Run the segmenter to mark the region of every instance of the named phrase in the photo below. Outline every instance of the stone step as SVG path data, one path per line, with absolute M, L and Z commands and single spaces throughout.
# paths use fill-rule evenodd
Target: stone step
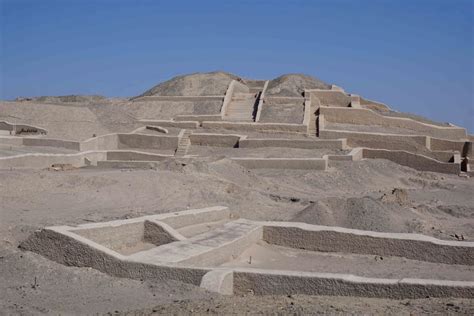
M 227 110 L 224 120 L 233 121 L 239 121 L 250 122 L 254 121 L 253 114 L 257 96 L 259 91 L 255 91 L 253 87 L 250 93 L 235 93 L 232 98 Z
M 189 137 L 193 132 L 190 130 L 184 130 L 184 131 L 181 138 L 179 139 L 178 143 L 178 147 L 175 152 L 175 156 L 180 157 L 181 157 L 185 156 L 191 144 Z

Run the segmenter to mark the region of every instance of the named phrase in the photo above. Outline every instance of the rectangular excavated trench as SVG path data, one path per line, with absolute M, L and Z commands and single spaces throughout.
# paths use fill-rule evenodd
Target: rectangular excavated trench
M 157 224 L 149 221 L 142 221 L 144 222 L 129 223 L 115 226 L 74 230 L 74 233 L 121 254 L 127 256 L 175 241 L 177 240 L 165 231 Z

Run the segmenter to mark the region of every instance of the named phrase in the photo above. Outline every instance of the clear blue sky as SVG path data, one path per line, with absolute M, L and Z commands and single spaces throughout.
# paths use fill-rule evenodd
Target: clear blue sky
M 100 94 L 108 96 L 133 96 L 174 75 L 202 71 L 225 70 L 245 77 L 258 78 L 272 78 L 284 73 L 303 72 L 344 87 L 347 91 L 387 103 L 397 110 L 411 112 L 442 121 L 449 121 L 467 127 L 474 133 L 473 58 L 473 0 L 389 0 L 273 1 L 205 1 L 60 0 L 1 0 L 0 99 L 10 99 L 21 96 L 80 94 Z

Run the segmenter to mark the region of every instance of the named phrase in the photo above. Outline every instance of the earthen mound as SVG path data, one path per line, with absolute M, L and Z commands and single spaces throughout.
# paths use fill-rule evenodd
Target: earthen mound
M 385 232 L 397 232 L 404 233 L 413 231 L 413 227 L 409 225 L 413 215 L 403 208 L 397 203 L 385 203 L 372 197 L 366 196 L 345 199 L 343 198 L 329 198 L 321 200 L 307 207 L 298 213 L 293 217 L 292 221 L 319 225 L 332 226 L 338 226 L 347 228 Z
M 224 95 L 229 85 L 232 80 L 237 80 L 241 81 L 242 79 L 232 74 L 224 72 L 212 72 L 208 73 L 197 73 L 186 75 L 178 76 L 155 86 L 137 97 L 150 96 L 201 96 L 220 95 Z
M 307 75 L 299 74 L 286 74 L 274 79 L 270 81 L 268 87 L 266 91 L 266 95 L 271 96 L 277 96 L 294 97 L 303 96 L 304 89 L 331 89 L 331 85 L 324 82 L 316 78 Z

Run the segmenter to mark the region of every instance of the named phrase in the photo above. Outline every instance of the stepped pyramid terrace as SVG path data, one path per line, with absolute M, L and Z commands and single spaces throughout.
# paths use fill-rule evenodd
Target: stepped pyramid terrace
M 415 300 L 420 299 L 458 300 L 467 304 L 474 298 L 474 177 L 473 136 L 463 127 L 397 111 L 389 105 L 304 74 L 287 74 L 274 78 L 245 78 L 224 71 L 176 76 L 130 98 L 111 98 L 95 95 L 20 97 L 12 101 L 0 101 L 0 197 L 2 212 L 0 242 L 7 250 L 0 260 L 8 264 L 7 279 L 19 271 L 41 287 L 48 274 L 56 274 L 73 284 L 101 287 L 107 284 L 148 299 L 155 293 L 208 300 L 247 299 L 257 303 L 268 295 L 289 299 L 314 295 L 363 299 Z

